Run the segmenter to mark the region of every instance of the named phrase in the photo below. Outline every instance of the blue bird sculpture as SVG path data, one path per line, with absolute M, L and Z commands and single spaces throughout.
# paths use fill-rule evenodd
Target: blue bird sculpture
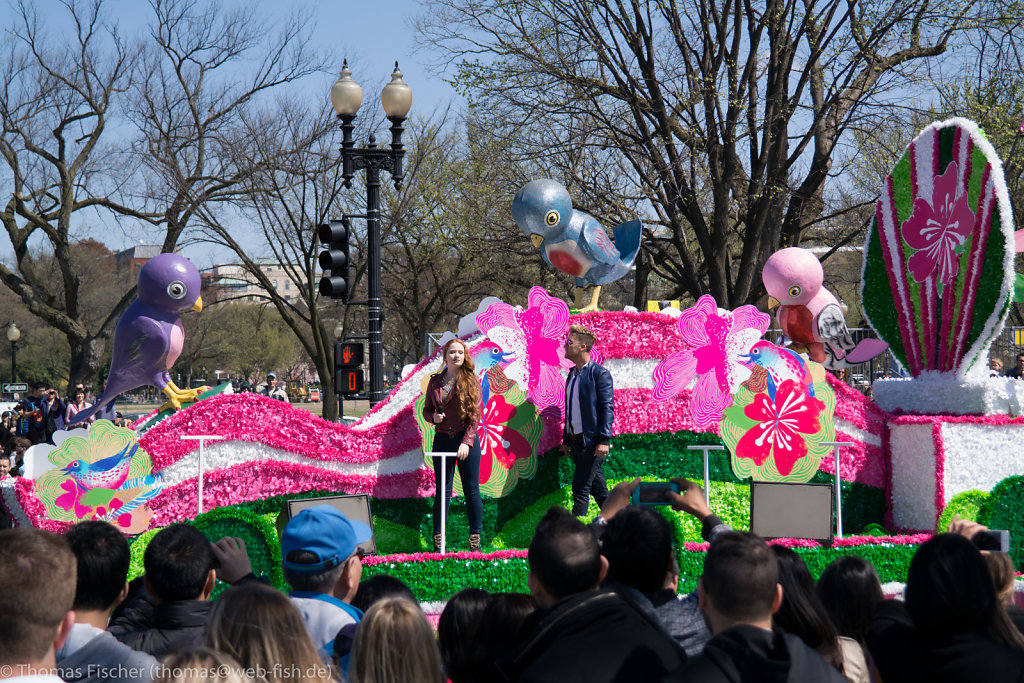
M 116 454 L 92 463 L 79 460 L 74 460 L 64 467 L 61 471 L 73 478 L 83 490 L 89 490 L 95 488 L 118 489 L 127 479 L 132 458 L 139 447 L 135 445 L 124 449 Z
M 805 361 L 802 356 L 791 350 L 774 345 L 767 341 L 762 340 L 757 342 L 752 346 L 747 354 L 739 354 L 738 358 L 746 367 L 761 366 L 766 370 L 768 376 L 767 380 L 769 396 L 774 400 L 777 388 L 786 380 L 795 381 L 802 391 L 810 397 L 814 397 L 813 379 Z
M 152 385 L 161 389 L 167 398 L 160 410 L 180 410 L 182 402 L 195 401 L 200 389 L 181 390 L 173 383 L 168 372 L 180 354 L 183 346 L 184 335 L 179 313 L 188 310 L 201 311 L 202 305 L 200 294 L 201 280 L 199 272 L 191 262 L 178 254 L 163 253 L 146 262 L 139 271 L 137 298 L 119 319 L 114 334 L 112 359 L 105 388 L 92 408 L 79 412 L 69 424 L 81 422 L 102 409 L 123 392 L 146 385 Z
M 530 182 L 520 189 L 515 196 L 512 208 L 513 216 L 520 229 L 529 235 L 549 265 L 574 277 L 577 288 L 576 308 L 582 311 L 596 310 L 601 286 L 618 280 L 631 270 L 640 246 L 642 223 L 636 219 L 620 224 L 613 229 L 614 244 L 600 224 L 592 215 L 573 209 L 567 189 L 552 179 L 539 179 Z M 584 287 L 589 284 L 594 285 L 590 303 L 583 307 Z
M 472 351 L 471 355 L 476 372 L 481 381 L 482 395 L 482 402 L 485 406 L 489 398 L 490 382 L 487 371 L 503 362 L 511 362 L 514 358 L 514 352 L 505 352 L 495 342 L 488 341 L 480 344 Z

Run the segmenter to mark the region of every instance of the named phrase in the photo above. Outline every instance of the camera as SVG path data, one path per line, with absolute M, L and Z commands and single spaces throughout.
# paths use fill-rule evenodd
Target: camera
M 973 542 L 979 550 L 997 552 L 1009 552 L 1009 534 L 1008 530 L 989 530 L 977 531 L 972 538 Z
M 677 484 L 670 482 L 642 482 L 634 491 L 632 495 L 632 503 L 636 504 L 651 505 L 671 505 L 672 501 L 668 497 L 668 492 L 673 492 L 678 494 L 680 490 Z

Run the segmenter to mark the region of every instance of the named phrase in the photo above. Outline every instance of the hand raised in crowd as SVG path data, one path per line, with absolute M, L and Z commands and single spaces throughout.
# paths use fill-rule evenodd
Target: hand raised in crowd
M 712 513 L 706 502 L 704 492 L 699 484 L 680 477 L 669 480 L 680 488 L 680 493 L 670 492 L 666 495 L 672 502 L 672 506 L 674 510 L 686 512 L 701 521 L 709 517 Z
M 985 531 L 989 528 L 981 524 L 973 521 L 959 518 L 959 514 L 955 514 L 950 522 L 947 532 L 960 535 L 968 539 L 972 539 L 974 535 L 981 531 Z
M 236 537 L 224 537 L 212 544 L 213 552 L 219 562 L 219 566 L 217 570 L 217 577 L 229 584 L 233 584 L 253 572 L 250 560 L 247 554 L 244 540 Z
M 605 502 L 600 512 L 600 517 L 606 521 L 611 519 L 616 514 L 630 504 L 633 491 L 642 483 L 639 477 L 633 480 L 621 482 L 611 489 Z

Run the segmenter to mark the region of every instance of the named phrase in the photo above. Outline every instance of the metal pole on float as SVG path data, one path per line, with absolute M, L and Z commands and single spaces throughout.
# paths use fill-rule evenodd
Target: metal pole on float
M 704 491 L 706 504 L 710 507 L 710 495 L 709 491 L 710 485 L 709 454 L 710 450 L 721 451 L 726 448 L 721 445 L 693 445 L 686 448 L 689 450 L 701 450 L 703 454 Z
M 840 539 L 843 535 L 842 513 L 841 492 L 841 484 L 840 461 L 839 448 L 843 446 L 850 447 L 856 445 L 851 442 L 823 442 L 833 448 L 834 462 L 834 490 L 836 517 L 836 537 Z
M 446 462 L 448 457 L 457 457 L 457 452 L 427 452 L 425 455 L 432 458 L 441 458 L 441 466 L 442 480 L 439 482 L 440 486 L 440 495 L 447 497 L 448 495 L 446 484 L 447 482 L 447 473 Z M 441 531 L 440 551 L 443 555 L 446 550 L 446 512 L 448 500 L 442 500 L 440 507 L 440 527 Z M 435 496 L 438 496 L 438 481 L 435 484 Z
M 203 480 L 204 446 L 206 440 L 223 440 L 225 437 L 218 435 L 183 435 L 178 437 L 181 440 L 199 441 L 198 468 L 198 475 L 197 479 L 198 489 L 198 514 L 203 514 Z

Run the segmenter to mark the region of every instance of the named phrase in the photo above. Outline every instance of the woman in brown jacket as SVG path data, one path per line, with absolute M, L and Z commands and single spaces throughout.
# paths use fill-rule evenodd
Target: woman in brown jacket
M 470 550 L 479 552 L 482 524 L 482 504 L 479 491 L 479 476 L 481 451 L 477 437 L 477 428 L 481 413 L 481 387 L 475 373 L 472 359 L 464 342 L 452 338 L 443 348 L 444 367 L 431 377 L 427 386 L 423 414 L 424 419 L 434 425 L 433 452 L 457 452 L 456 462 L 445 457 L 444 488 L 440 487 L 442 459 L 434 459 L 435 493 L 433 509 L 434 525 L 434 550 L 439 553 L 441 538 L 441 506 L 443 502 L 446 518 L 453 485 L 455 467 L 457 462 L 466 501 L 470 533 Z

